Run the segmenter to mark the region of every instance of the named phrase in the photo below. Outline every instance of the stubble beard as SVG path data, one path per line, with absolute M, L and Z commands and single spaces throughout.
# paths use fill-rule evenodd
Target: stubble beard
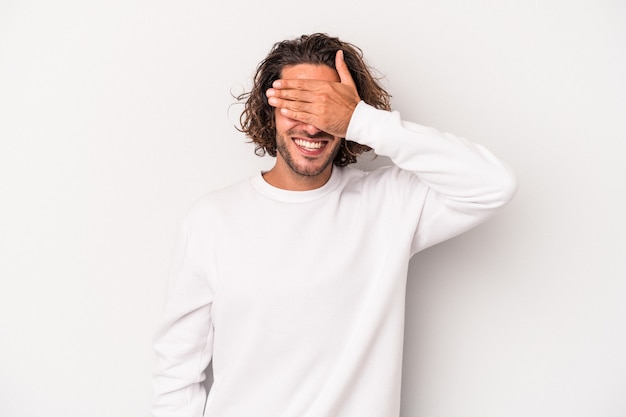
M 328 166 L 332 164 L 341 147 L 336 145 L 331 141 L 325 146 L 335 146 L 335 148 L 320 165 L 310 165 L 304 166 L 298 165 L 288 147 L 288 141 L 291 141 L 291 136 L 289 131 L 285 135 L 277 135 L 276 141 L 277 143 L 277 151 L 290 169 L 295 173 L 301 176 L 312 177 L 320 175 Z M 328 135 L 324 134 L 311 136 L 305 133 L 304 134 L 300 132 L 298 136 L 313 138 L 320 138 Z M 304 156 L 305 159 L 312 161 L 317 161 L 319 158 L 308 158 Z

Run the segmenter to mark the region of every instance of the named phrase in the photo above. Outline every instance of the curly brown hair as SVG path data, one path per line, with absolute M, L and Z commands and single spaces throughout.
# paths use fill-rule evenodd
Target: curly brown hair
M 267 154 L 276 157 L 276 130 L 274 114 L 274 108 L 268 104 L 266 93 L 274 81 L 281 78 L 283 67 L 300 64 L 325 65 L 335 70 L 335 53 L 342 49 L 345 60 L 356 86 L 359 95 L 364 102 L 378 109 L 390 110 L 390 95 L 378 82 L 378 78 L 374 77 L 372 68 L 365 63 L 361 49 L 349 43 L 323 33 L 316 33 L 308 35 L 303 35 L 295 39 L 275 43 L 266 57 L 257 67 L 252 90 L 236 97 L 240 102 L 244 101 L 244 109 L 240 117 L 240 130 L 255 143 L 255 153 L 260 156 Z M 343 138 L 339 151 L 333 162 L 337 166 L 345 166 L 356 161 L 358 155 L 372 148 Z

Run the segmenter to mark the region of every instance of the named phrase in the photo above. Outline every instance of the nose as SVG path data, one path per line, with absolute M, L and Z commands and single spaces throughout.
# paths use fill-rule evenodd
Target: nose
M 306 124 L 304 125 L 304 129 L 309 135 L 313 136 L 321 132 L 321 130 L 314 126 L 310 124 Z

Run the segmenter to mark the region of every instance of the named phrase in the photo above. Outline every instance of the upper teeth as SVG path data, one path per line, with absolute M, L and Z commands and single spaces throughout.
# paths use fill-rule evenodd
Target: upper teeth
M 323 142 L 319 141 L 309 141 L 301 139 L 295 139 L 295 143 L 299 146 L 309 149 L 319 149 L 323 146 Z

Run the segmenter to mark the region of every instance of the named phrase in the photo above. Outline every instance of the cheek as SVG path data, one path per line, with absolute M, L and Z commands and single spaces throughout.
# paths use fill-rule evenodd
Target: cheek
M 296 126 L 299 122 L 293 119 L 288 118 L 284 116 L 277 111 L 275 111 L 275 118 L 276 128 L 278 132 L 285 132 L 291 129 Z

